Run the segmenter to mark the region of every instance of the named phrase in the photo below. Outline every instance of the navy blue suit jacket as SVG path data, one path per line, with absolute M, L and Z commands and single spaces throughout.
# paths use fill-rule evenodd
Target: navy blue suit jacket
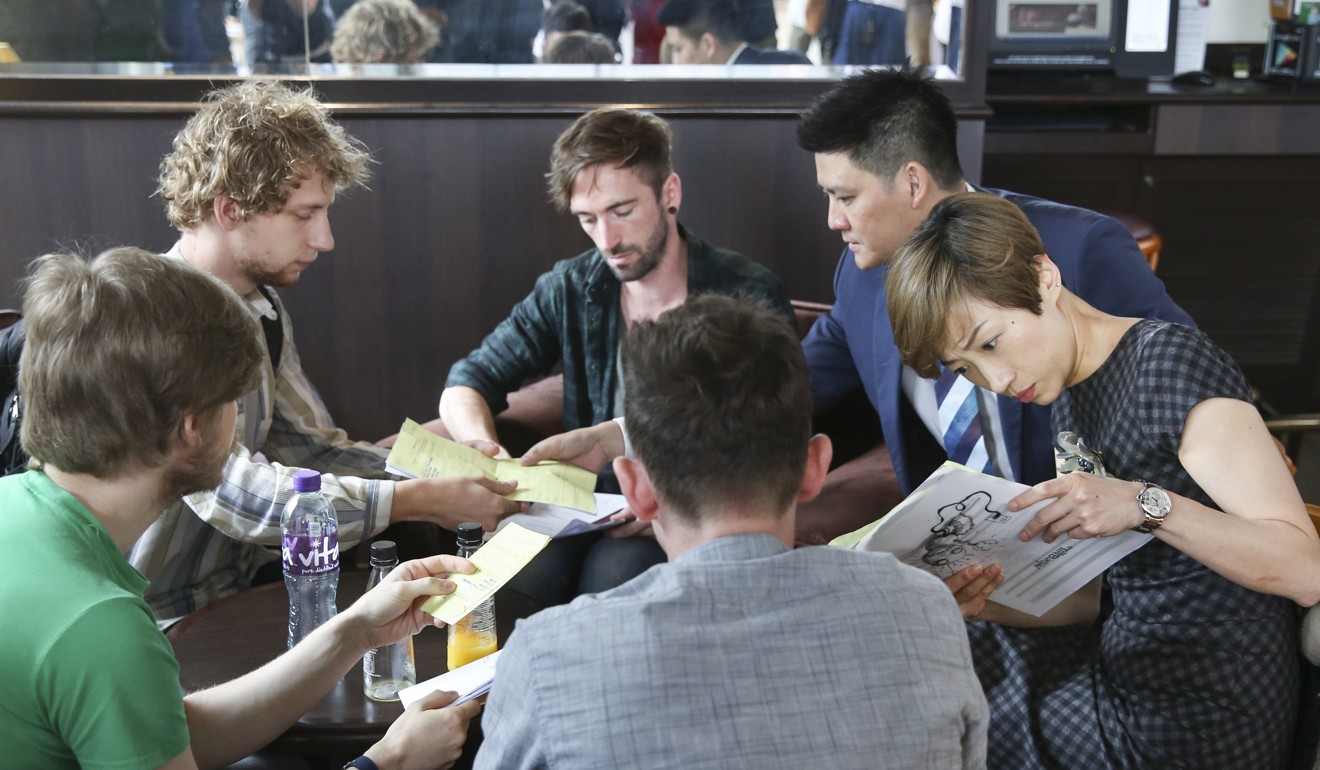
M 731 63 L 735 65 L 754 64 L 768 65 L 797 64 L 811 64 L 810 60 L 803 54 L 795 50 L 784 50 L 747 45 Z
M 885 288 L 888 266 L 859 270 L 850 251 L 845 250 L 837 267 L 834 285 L 836 300 L 832 310 L 818 319 L 803 342 L 810 368 L 816 413 L 825 411 L 861 386 L 879 415 L 884 437 L 904 494 L 909 493 L 946 459 L 942 448 L 917 416 L 901 389 L 901 363 L 888 316 Z M 984 190 L 1018 204 L 1041 235 L 1046 251 L 1061 271 L 1065 286 L 1099 310 L 1121 316 L 1156 318 L 1194 326 L 1194 322 L 1169 296 L 1153 272 L 1127 229 L 1115 219 L 1090 211 L 1000 190 Z M 1009 397 L 998 397 L 1002 433 L 1015 477 L 1024 484 L 1035 484 L 1055 476 L 1048 406 L 1024 405 Z

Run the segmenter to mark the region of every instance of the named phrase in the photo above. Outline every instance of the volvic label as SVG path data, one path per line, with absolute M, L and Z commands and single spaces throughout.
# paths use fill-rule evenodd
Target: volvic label
M 286 574 L 297 576 L 309 576 L 322 574 L 337 569 L 339 565 L 338 540 L 336 533 L 318 538 L 313 538 L 306 535 L 282 535 L 282 548 L 283 570 Z

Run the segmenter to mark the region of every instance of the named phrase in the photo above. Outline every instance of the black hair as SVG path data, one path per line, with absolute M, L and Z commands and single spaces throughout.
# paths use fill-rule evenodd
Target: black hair
M 957 150 L 957 119 L 948 98 L 934 81 L 917 70 L 905 67 L 896 70 L 882 69 L 870 70 L 847 78 L 817 99 L 802 115 L 797 130 L 799 146 L 813 153 L 845 153 L 859 167 L 884 180 L 892 179 L 904 163 L 914 160 L 923 164 L 941 188 L 955 192 L 963 178 Z

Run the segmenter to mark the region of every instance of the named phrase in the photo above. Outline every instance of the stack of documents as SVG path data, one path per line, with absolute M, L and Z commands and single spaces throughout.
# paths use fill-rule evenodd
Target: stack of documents
M 550 536 L 555 539 L 608 528 L 625 522 L 610 518 L 627 507 L 627 503 L 622 495 L 596 493 L 594 497 L 596 504 L 593 511 L 584 511 L 569 507 L 539 503 L 533 504 L 527 513 L 513 514 L 501 520 L 497 532 L 510 523 L 516 523 L 529 530 Z
M 404 707 L 408 708 L 415 702 L 438 690 L 457 691 L 458 697 L 451 705 L 455 706 L 486 694 L 491 689 L 496 670 L 497 661 L 501 653 L 497 652 L 454 670 L 404 689 L 399 692 L 400 699 Z

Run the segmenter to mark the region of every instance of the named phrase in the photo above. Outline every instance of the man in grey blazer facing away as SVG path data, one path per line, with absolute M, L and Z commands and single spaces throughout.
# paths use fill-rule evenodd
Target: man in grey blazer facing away
M 584 596 L 520 622 L 502 655 L 483 723 L 485 738 L 477 768 L 607 767 L 764 768 L 984 768 L 987 707 L 971 666 L 966 633 L 953 597 L 940 581 L 884 555 L 826 547 L 792 548 L 796 505 L 816 495 L 832 454 L 828 437 L 810 435 L 811 395 L 805 358 L 792 330 L 772 311 L 732 298 L 705 294 L 632 329 L 622 343 L 626 429 L 632 452 L 615 460 L 616 473 L 633 512 L 652 526 L 669 560 L 610 592 Z

